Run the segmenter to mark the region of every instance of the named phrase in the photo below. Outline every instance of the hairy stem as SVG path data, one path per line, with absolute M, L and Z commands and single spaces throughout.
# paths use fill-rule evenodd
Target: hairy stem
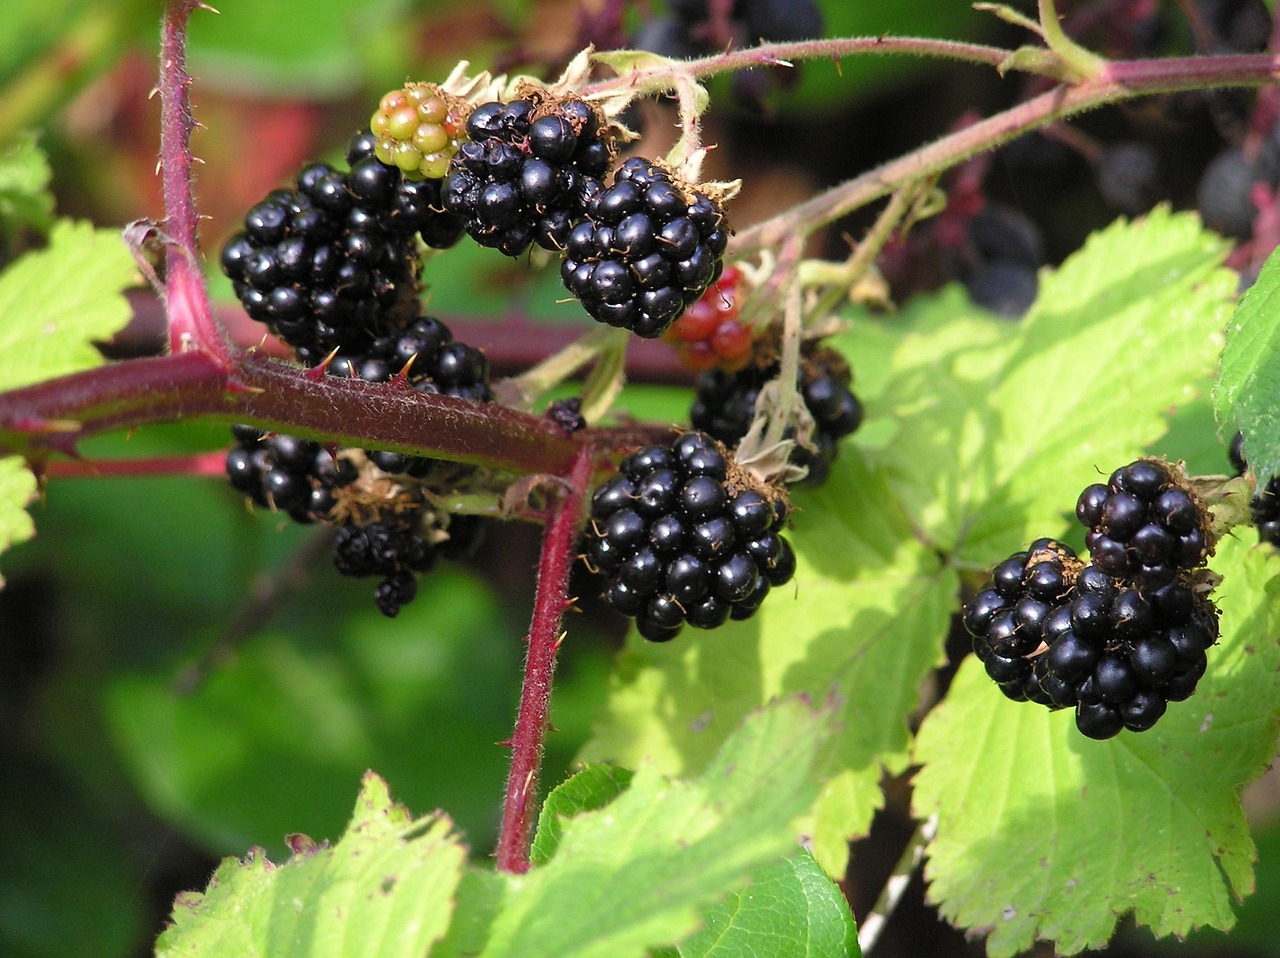
M 593 465 L 591 449 L 580 447 L 567 474 L 567 487 L 555 505 L 545 529 L 538 573 L 534 610 L 527 640 L 527 653 L 521 699 L 511 744 L 512 755 L 496 857 L 497 869 L 520 874 L 528 870 L 530 833 L 549 716 L 549 705 L 555 659 L 562 638 L 561 619 L 573 602 L 567 594 L 569 574 L 576 555 L 576 541 Z
M 687 61 L 672 61 L 672 65 L 634 71 L 589 85 L 582 91 L 586 95 L 602 95 L 624 91 L 635 91 L 642 94 L 675 89 L 678 77 L 706 77 L 753 67 L 787 65 L 796 60 L 830 59 L 837 64 L 842 57 L 863 54 L 905 54 L 955 60 L 999 68 L 1012 54 L 1013 50 L 985 45 L 930 38 L 881 36 L 872 37 L 821 39 L 761 45 Z
M 585 430 L 570 436 L 550 420 L 498 405 L 420 393 L 409 387 L 322 376 L 250 352 L 238 358 L 230 372 L 202 350 L 115 363 L 5 393 L 0 408 L 0 452 L 21 454 L 34 461 L 44 461 L 52 451 L 73 454 L 79 439 L 110 430 L 197 417 L 247 424 L 344 445 L 374 447 L 517 472 L 564 474 L 580 447 L 589 443 L 602 454 L 648 443 L 658 430 L 641 427 Z
M 961 162 L 1045 124 L 1109 104 L 1158 93 L 1228 86 L 1259 86 L 1274 82 L 1280 72 L 1280 57 L 1269 55 L 1236 55 L 1111 62 L 1096 75 L 1072 85 L 1060 86 L 947 136 L 819 194 L 783 213 L 741 232 L 731 241 L 731 255 L 741 257 L 761 249 L 774 248 L 790 236 L 803 236 L 914 181 L 931 177 Z
M 225 331 L 217 324 L 211 308 L 198 250 L 197 227 L 198 218 L 192 192 L 193 158 L 190 149 L 190 137 L 195 124 L 188 93 L 192 81 L 185 68 L 186 25 L 191 11 L 204 5 L 196 0 L 175 0 L 167 6 L 163 23 L 159 91 L 161 100 L 160 165 L 165 208 L 166 260 L 166 292 L 170 350 L 175 353 L 197 348 L 229 365 L 232 353 Z

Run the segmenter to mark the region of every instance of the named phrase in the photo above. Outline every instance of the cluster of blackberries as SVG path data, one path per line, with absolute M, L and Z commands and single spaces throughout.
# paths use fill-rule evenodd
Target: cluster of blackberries
M 461 143 L 451 162 L 440 193 L 445 209 L 465 220 L 467 233 L 480 245 L 495 248 L 509 256 L 519 256 L 534 242 L 548 250 L 562 250 L 571 227 L 580 219 L 589 199 L 602 188 L 601 179 L 611 166 L 614 150 L 608 128 L 596 111 L 582 100 L 572 99 L 540 107 L 532 100 L 522 99 L 507 103 L 491 102 L 475 107 L 466 121 L 467 140 Z
M 790 457 L 793 464 L 807 468 L 806 484 L 816 487 L 825 481 L 837 453 L 839 440 L 855 431 L 862 422 L 864 408 L 851 391 L 851 371 L 841 355 L 828 347 L 806 344 L 798 371 L 800 393 L 816 427 L 811 437 L 812 449 L 796 443 Z M 734 373 L 715 368 L 701 373 L 697 379 L 695 400 L 691 410 L 691 421 L 695 428 L 703 430 L 727 445 L 734 445 L 747 433 L 755 414 L 756 402 L 764 385 L 779 375 L 780 363 L 774 359 L 763 365 L 750 365 Z
M 1168 702 L 1188 699 L 1206 668 L 1206 650 L 1218 637 L 1217 610 L 1186 581 L 1174 580 L 1147 590 L 1078 561 L 1072 549 L 1051 539 L 1041 539 L 996 566 L 990 584 L 965 605 L 963 621 L 972 636 L 975 654 L 1009 699 L 1032 701 L 1054 709 L 1075 707 L 1077 728 L 1090 738 L 1107 739 L 1125 728 L 1134 731 L 1148 730 L 1164 714 Z
M 658 337 L 720 276 L 729 233 L 721 206 L 702 192 L 681 190 L 663 168 L 636 156 L 625 161 L 615 173 L 613 183 L 590 198 L 584 217 L 569 231 L 560 272 L 565 285 L 593 318 L 608 325 L 628 329 L 645 339 Z
M 1260 539 L 1280 548 L 1280 477 L 1273 476 L 1264 485 L 1259 479 L 1258 488 L 1250 502 L 1251 520 L 1259 531 Z M 1247 468 L 1247 462 L 1243 454 L 1243 434 L 1237 431 L 1229 447 L 1229 454 L 1236 476 L 1243 475 Z
M 605 578 L 604 598 L 616 611 L 636 618 L 640 634 L 651 641 L 668 641 L 686 624 L 708 629 L 753 615 L 771 588 L 789 581 L 795 570 L 795 557 L 789 543 L 780 534 L 789 512 L 784 500 L 742 487 L 729 476 L 730 462 L 718 443 L 700 432 L 680 434 L 669 446 L 655 445 L 632 454 L 621 463 L 619 473 L 600 486 L 593 495 L 584 548 L 584 562 Z
M 1157 586 L 1172 581 L 1179 572 L 1202 566 L 1208 551 L 1208 527 L 1203 510 L 1187 490 L 1176 484 L 1168 468 L 1155 460 L 1139 460 L 1112 473 L 1107 484 L 1093 483 L 1082 492 L 1076 506 L 1077 517 L 1089 530 L 1086 540 L 1093 564 L 1110 575 L 1132 580 L 1143 586 Z
M 1217 611 L 1209 597 L 1210 579 L 1200 570 L 1210 549 L 1204 508 L 1162 462 L 1139 460 L 1113 472 L 1107 484 L 1090 485 L 1079 498 L 1078 517 L 1087 525 L 1092 564 L 1082 563 L 1067 545 L 1043 538 L 997 565 L 987 586 L 964 605 L 963 623 L 972 637 L 975 654 L 1008 698 L 1039 703 L 1053 709 L 1075 707 L 1077 728 L 1089 738 L 1106 739 L 1122 730 L 1145 731 L 1163 715 L 1168 702 L 1188 699 L 1205 671 L 1207 650 L 1218 638 Z
M 669 15 L 652 18 L 640 28 L 633 41 L 633 47 L 677 59 L 688 59 L 769 42 L 784 42 L 821 37 L 824 29 L 823 13 L 815 0 L 736 0 L 728 4 L 711 3 L 706 0 L 668 0 Z M 795 83 L 794 71 L 772 71 L 757 68 L 734 73 L 730 94 L 742 105 L 752 109 L 763 109 L 769 85 Z
M 418 264 L 415 233 L 428 245 L 441 248 L 452 245 L 462 234 L 462 220 L 441 210 L 438 181 L 406 179 L 398 168 L 383 163 L 373 155 L 375 139 L 365 132 L 352 139 L 347 154 L 351 169 L 344 173 L 322 162 L 303 169 L 294 188 L 273 191 L 246 214 L 243 230 L 231 237 L 222 250 L 221 263 L 246 311 L 295 349 L 302 363 L 316 365 L 335 349 L 359 352 L 373 339 L 395 331 L 400 313 L 416 309 Z

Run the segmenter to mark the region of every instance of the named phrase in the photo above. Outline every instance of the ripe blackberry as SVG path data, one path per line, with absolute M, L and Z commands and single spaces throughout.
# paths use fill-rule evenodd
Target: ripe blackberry
M 435 552 L 432 546 L 414 527 L 415 512 L 389 520 L 360 525 L 347 525 L 340 528 L 334 542 L 334 565 L 341 574 L 355 577 L 380 576 L 381 581 L 375 590 L 375 602 L 384 615 L 394 617 L 402 606 L 416 596 L 417 586 L 415 575 L 429 571 L 435 560 Z
M 655 445 L 636 452 L 622 461 L 619 472 L 593 493 L 590 521 L 584 538 L 583 553 L 588 566 L 605 577 L 604 597 L 619 613 L 637 618 L 639 634 L 652 641 L 669 641 L 687 623 L 698 628 L 713 628 L 728 620 L 751 617 L 771 589 L 792 579 L 796 560 L 789 543 L 780 534 L 789 512 L 784 503 L 729 479 L 733 467 L 720 445 L 703 433 L 684 433 L 667 446 Z
M 468 234 L 483 246 L 495 248 L 510 256 L 519 256 L 533 242 L 548 250 L 562 249 L 572 226 L 579 220 L 588 200 L 601 189 L 601 180 L 612 162 L 614 148 L 606 124 L 596 109 L 577 99 L 541 104 L 524 98 L 510 103 L 489 102 L 474 108 L 465 125 L 469 141 L 462 143 L 450 166 L 440 194 L 445 209 L 464 218 Z
M 685 365 L 701 372 L 716 367 L 733 373 L 750 363 L 755 337 L 753 331 L 739 322 L 740 300 L 737 289 L 741 276 L 737 268 L 730 266 L 724 269 L 719 279 L 664 332 L 662 338 L 674 346 Z
M 962 620 L 973 639 L 975 654 L 1006 696 L 1018 701 L 1031 700 L 1055 709 L 1075 707 L 1077 729 L 1091 738 L 1109 738 L 1124 729 L 1146 731 L 1163 715 L 1167 703 L 1189 697 L 1206 668 L 1205 650 L 1217 640 L 1217 610 L 1186 581 L 1174 580 L 1144 592 L 1090 565 L 1082 565 L 1068 547 L 1044 538 L 995 566 L 990 584 L 966 603 Z
M 380 220 L 389 232 L 399 235 L 417 233 L 425 245 L 434 249 L 445 249 L 457 244 L 464 232 L 464 222 L 462 218 L 445 210 L 441 198 L 441 183 L 438 178 L 414 179 L 381 159 L 378 154 L 378 140 L 370 131 L 357 134 L 349 141 L 346 156 L 350 169 L 347 175 L 348 188 L 363 209 L 380 214 Z
M 370 130 L 376 142 L 376 156 L 382 163 L 395 166 L 411 179 L 441 180 L 447 173 L 450 162 L 461 146 L 469 104 L 446 93 L 433 84 L 411 83 L 383 96 L 370 122 Z
M 344 173 L 326 164 L 313 164 L 302 171 L 294 188 L 273 191 L 246 214 L 243 230 L 230 238 L 222 250 L 221 264 L 246 312 L 292 346 L 305 364 L 314 365 L 339 347 L 362 349 L 369 340 L 397 329 L 417 299 L 418 258 L 413 234 L 420 234 L 427 246 L 449 247 L 461 236 L 461 221 L 441 210 L 438 183 L 406 180 L 397 168 L 384 164 L 373 155 L 375 139 L 367 133 L 355 136 L 347 148 L 351 171 Z
M 1251 521 L 1259 531 L 1260 539 L 1280 548 L 1280 477 L 1273 476 L 1263 486 L 1259 479 L 1258 488 L 1250 502 Z M 1243 434 L 1237 431 L 1229 448 L 1229 454 L 1236 475 L 1243 475 L 1247 468 L 1247 462 L 1243 454 Z
M 587 205 L 585 217 L 568 232 L 560 274 L 565 285 L 595 320 L 632 331 L 643 338 L 657 338 L 720 277 L 729 234 L 720 205 L 701 192 L 683 192 L 665 170 L 640 157 L 632 157 L 617 170 L 612 185 L 593 196 Z
M 862 405 L 850 390 L 852 374 L 842 356 L 831 348 L 806 344 L 799 370 L 799 389 L 816 427 L 810 440 L 816 448 L 812 450 L 797 444 L 792 451 L 791 462 L 809 468 L 805 483 L 815 487 L 824 482 L 837 453 L 839 440 L 855 431 L 863 420 Z M 707 370 L 698 377 L 694 404 L 691 409 L 691 423 L 727 445 L 733 446 L 746 435 L 754 417 L 756 403 L 762 388 L 780 373 L 780 363 L 775 359 L 763 365 L 749 366 L 735 373 L 720 369 Z
M 1201 567 L 1210 551 L 1208 521 L 1198 501 L 1177 481 L 1168 467 L 1157 460 L 1141 459 L 1114 471 L 1106 484 L 1092 484 L 1081 493 L 1076 506 L 1077 517 L 1090 530 L 1086 537 L 1093 564 L 1107 574 L 1133 581 L 1144 587 L 1158 586 L 1173 580 L 1179 571 Z

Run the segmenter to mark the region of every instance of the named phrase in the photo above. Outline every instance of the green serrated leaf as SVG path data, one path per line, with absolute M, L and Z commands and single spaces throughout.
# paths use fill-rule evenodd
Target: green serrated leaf
M 1280 473 L 1280 309 L 1280 249 L 1268 256 L 1256 281 L 1244 294 L 1227 327 L 1227 343 L 1222 355 L 1220 375 L 1214 394 L 1215 410 L 1228 438 L 1238 430 L 1244 432 L 1246 457 L 1256 474 L 1264 479 Z
M 287 955 L 294 958 L 419 958 L 446 933 L 453 911 L 453 894 L 462 877 L 467 852 L 454 835 L 451 822 L 439 813 L 414 820 L 407 810 L 391 802 L 385 781 L 367 772 L 349 827 L 333 848 L 295 836 L 293 858 L 281 865 L 272 865 L 259 850 L 243 861 L 228 858 L 217 870 L 206 892 L 181 895 L 175 903 L 171 924 L 156 945 L 156 958 L 243 958 L 250 955 Z
M 799 560 L 794 583 L 775 590 L 752 620 L 730 623 L 706 634 L 691 632 L 668 644 L 647 643 L 633 635 L 619 664 L 605 715 L 584 754 L 591 760 L 608 760 L 631 766 L 648 759 L 670 774 L 690 774 L 703 768 L 739 718 L 776 696 L 799 692 L 821 699 L 833 691 L 843 700 L 842 729 L 822 765 L 825 788 L 803 823 L 816 858 L 830 874 L 843 874 L 849 837 L 864 833 L 882 799 L 878 785 L 883 767 L 901 771 L 907 761 L 908 721 L 928 672 L 937 664 L 958 587 L 953 573 L 919 542 L 881 474 L 869 471 L 855 447 L 843 450 L 824 489 L 796 494 L 795 531 L 788 533 Z
M 48 248 L 23 255 L 0 276 L 0 314 L 7 318 L 0 330 L 0 389 L 11 389 L 98 365 L 103 359 L 90 341 L 109 338 L 125 326 L 132 313 L 122 291 L 136 281 L 136 268 L 117 231 L 99 230 L 84 222 L 60 221 L 51 228 Z
M 530 856 L 534 864 L 543 864 L 553 857 L 563 831 L 564 821 L 583 812 L 600 808 L 614 800 L 628 788 L 634 775 L 629 769 L 602 763 L 588 766 L 552 790 L 543 803 Z
M 953 294 L 916 304 L 900 318 L 900 346 L 889 356 L 888 385 L 880 402 L 898 419 L 898 434 L 872 457 L 888 474 L 918 528 L 940 549 L 956 552 L 960 564 L 983 569 L 1035 537 L 1060 533 L 1081 488 L 1147 449 L 1166 432 L 1165 413 L 1196 398 L 1195 386 L 1212 372 L 1236 279 L 1218 266 L 1226 252 L 1226 242 L 1201 227 L 1196 216 L 1156 210 L 1140 221 L 1118 221 L 1095 235 L 1057 270 L 1042 272 L 1038 299 L 1025 319 L 1016 326 L 957 305 Z M 845 340 L 856 369 L 861 333 L 857 327 Z M 1063 469 L 1063 450 L 1070 450 L 1075 470 Z
M 43 231 L 49 229 L 53 220 L 54 200 L 48 188 L 51 178 L 51 170 L 46 157 L 37 145 L 35 133 L 26 133 L 18 137 L 16 141 L 0 152 L 0 227 L 11 228 L 16 225 L 30 226 Z
M 860 955 L 854 921 L 846 897 L 809 854 L 800 853 L 760 869 L 746 888 L 703 912 L 704 926 L 679 946 L 679 958 L 757 958 L 762 955 L 776 955 L 791 958 L 853 958 Z
M 607 806 L 567 820 L 554 859 L 522 876 L 512 876 L 510 893 L 492 929 L 483 957 L 518 956 L 522 958 L 640 958 L 652 947 L 679 941 L 698 926 L 698 910 L 742 885 L 754 869 L 793 850 L 795 837 L 789 822 L 810 805 L 817 787 L 812 775 L 817 756 L 831 734 L 832 704 L 815 710 L 794 697 L 750 715 L 703 774 L 690 783 L 668 779 L 650 765 L 639 768 L 627 790 Z
M 944 703 L 928 716 L 916 741 L 915 760 L 924 765 L 915 782 L 914 807 L 918 817 L 939 816 L 926 875 L 944 917 L 964 927 L 989 931 L 988 952 L 996 958 L 1023 952 L 1038 938 L 1053 940 L 1062 954 L 1100 947 L 1111 937 L 1118 916 L 1129 911 L 1158 935 L 1183 935 L 1200 924 L 1224 930 L 1234 924 L 1233 903 L 1252 891 L 1254 851 L 1240 803 L 1241 786 L 1262 772 L 1275 754 L 1280 715 L 1280 644 L 1280 558 L 1230 538 L 1221 543 L 1212 568 L 1224 578 L 1219 594 L 1222 639 L 1209 653 L 1209 669 L 1192 699 L 1172 705 L 1154 729 L 1098 742 L 1078 734 L 1071 711 L 1054 712 L 1004 699 L 972 658 L 963 665 Z

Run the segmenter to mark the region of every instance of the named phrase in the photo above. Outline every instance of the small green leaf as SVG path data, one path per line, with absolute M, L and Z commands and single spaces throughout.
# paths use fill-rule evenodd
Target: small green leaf
M 595 764 L 588 766 L 554 789 L 546 798 L 540 811 L 537 828 L 531 851 L 531 859 L 534 864 L 542 864 L 553 857 L 563 831 L 564 821 L 583 812 L 600 808 L 614 800 L 628 788 L 634 775 L 630 770 L 613 765 Z
M 15 225 L 23 225 L 46 231 L 52 224 L 54 207 L 52 194 L 48 190 L 52 172 L 44 153 L 37 147 L 35 134 L 28 133 L 22 135 L 8 147 L 0 152 L 0 227 L 10 228 Z
M 802 852 L 758 870 L 749 886 L 724 901 L 703 911 L 704 926 L 679 946 L 679 958 L 758 958 L 763 955 L 776 955 L 791 958 L 853 958 L 860 955 L 854 921 L 847 900 L 838 886 L 830 880 L 811 856 Z
M 698 910 L 744 884 L 753 870 L 794 850 L 795 835 L 789 823 L 810 805 L 817 788 L 813 775 L 816 758 L 830 736 L 833 706 L 814 709 L 794 697 L 750 716 L 700 777 L 690 783 L 668 779 L 649 765 L 637 771 L 628 790 L 604 807 L 567 820 L 554 859 L 524 875 L 510 877 L 511 888 L 482 954 L 485 958 L 627 958 L 644 956 L 649 948 L 677 942 L 698 927 Z
M 930 848 L 926 876 L 944 917 L 962 927 L 989 930 L 988 951 L 997 958 L 1028 950 L 1036 938 L 1050 939 L 1066 955 L 1105 944 L 1125 911 L 1159 935 L 1182 936 L 1200 924 L 1224 930 L 1234 924 L 1233 904 L 1252 891 L 1254 850 L 1240 803 L 1242 785 L 1261 773 L 1275 754 L 1280 703 L 1280 558 L 1233 538 L 1221 542 L 1212 567 L 1220 575 L 1221 641 L 1209 651 L 1209 669 L 1192 699 L 1173 704 L 1153 730 L 1094 742 L 1076 731 L 1073 711 L 1050 712 L 1038 706 L 1006 700 L 972 657 L 964 663 L 945 701 L 923 722 L 914 757 L 924 766 L 915 781 L 914 808 L 920 818 L 938 815 L 937 836 Z
M 1222 357 L 1220 376 L 1214 394 L 1216 414 L 1228 439 L 1238 430 L 1244 433 L 1246 455 L 1249 463 L 1259 477 L 1265 478 L 1280 474 L 1280 308 L 1280 249 L 1269 256 L 1256 281 L 1245 293 L 1227 327 L 1227 342 Z
M 282 865 L 273 865 L 259 849 L 243 861 L 228 859 L 218 868 L 206 892 L 178 896 L 172 915 L 173 923 L 157 941 L 156 958 L 244 958 L 251 955 L 288 955 L 295 958 L 420 958 L 444 935 L 453 914 L 453 895 L 463 874 L 467 852 L 454 835 L 451 822 L 439 813 L 416 820 L 403 808 L 392 803 L 383 780 L 367 772 L 351 823 L 333 848 L 296 835 L 292 841 L 294 855 Z
M 98 365 L 103 358 L 90 341 L 108 339 L 126 325 L 132 312 L 121 291 L 136 281 L 136 268 L 117 231 L 94 229 L 89 223 L 60 221 L 51 228 L 48 248 L 25 254 L 0 275 L 0 314 L 6 318 L 0 330 L 0 389 L 12 389 Z

